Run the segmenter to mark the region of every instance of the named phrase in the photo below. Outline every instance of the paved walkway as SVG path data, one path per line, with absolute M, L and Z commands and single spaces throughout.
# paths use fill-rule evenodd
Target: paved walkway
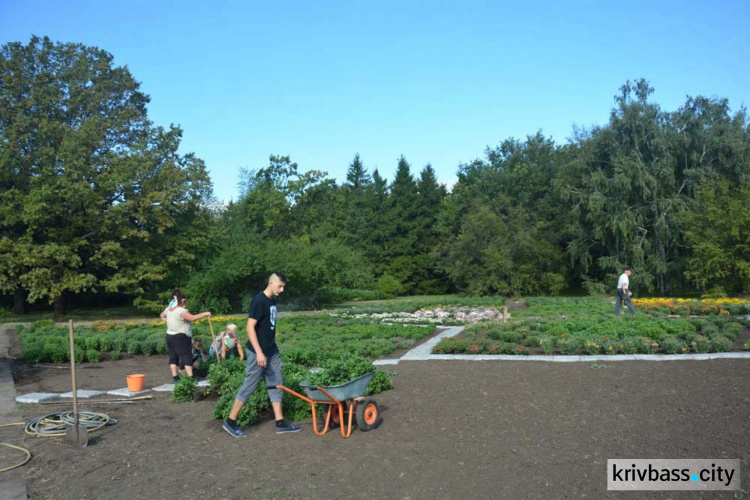
M 14 423 L 22 421 L 15 399 L 15 387 L 10 367 L 11 354 L 10 349 L 10 336 L 6 328 L 0 327 L 0 425 Z M 28 496 L 24 476 L 24 468 L 20 467 L 9 471 L 0 473 L 0 482 L 2 486 L 0 490 L 0 500 L 26 500 Z M 21 427 L 0 428 L 0 441 L 18 446 L 22 445 Z M 14 459 L 19 457 L 18 453 L 9 453 L 2 455 L 11 458 L 6 466 L 11 466 Z M 23 460 L 23 454 L 19 458 Z

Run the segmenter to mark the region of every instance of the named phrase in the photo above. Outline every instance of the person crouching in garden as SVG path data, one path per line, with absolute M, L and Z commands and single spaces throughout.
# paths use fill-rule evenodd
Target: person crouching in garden
M 228 418 L 223 422 L 223 429 L 234 437 L 245 437 L 247 433 L 239 428 L 236 421 L 243 406 L 255 391 L 262 376 L 266 385 L 276 421 L 276 434 L 301 431 L 301 427 L 289 424 L 284 419 L 282 409 L 282 390 L 274 388 L 278 385 L 283 385 L 282 372 L 282 364 L 278 348 L 275 341 L 277 312 L 276 299 L 284 290 L 286 282 L 285 274 L 275 271 L 269 278 L 266 289 L 255 296 L 252 300 L 249 308 L 247 326 L 247 365 L 244 382 L 237 394 Z
M 175 304 L 166 308 L 159 316 L 165 321 L 167 327 L 166 340 L 168 348 L 170 368 L 174 383 L 179 380 L 179 367 L 183 365 L 187 376 L 193 377 L 192 344 L 192 322 L 211 316 L 211 312 L 205 312 L 195 315 L 191 314 L 185 307 L 186 298 L 184 293 L 177 288 L 172 292 Z
M 231 358 L 239 356 L 240 360 L 244 360 L 245 358 L 244 352 L 241 344 L 237 336 L 237 329 L 235 325 L 228 325 L 227 330 L 222 342 L 220 351 L 222 359 Z M 235 326 L 234 330 L 230 329 L 231 326 Z

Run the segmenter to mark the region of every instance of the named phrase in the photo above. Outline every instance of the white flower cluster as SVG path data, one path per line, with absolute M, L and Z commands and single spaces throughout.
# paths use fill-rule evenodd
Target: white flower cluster
M 384 323 L 418 324 L 475 323 L 485 321 L 493 321 L 502 320 L 502 311 L 494 308 L 486 307 L 481 308 L 462 307 L 458 308 L 438 308 L 430 310 L 419 310 L 412 313 L 401 312 L 391 313 L 356 314 L 338 313 L 331 313 L 331 316 L 359 319 L 369 319 L 373 321 Z

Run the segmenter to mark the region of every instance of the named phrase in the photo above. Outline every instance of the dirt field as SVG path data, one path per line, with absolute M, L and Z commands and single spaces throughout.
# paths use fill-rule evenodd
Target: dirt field
M 33 498 L 60 499 L 200 498 L 210 499 L 353 498 L 413 499 L 528 498 L 747 498 L 747 493 L 606 492 L 606 462 L 608 458 L 743 458 L 742 489 L 750 491 L 750 359 L 701 361 L 574 363 L 475 361 L 417 361 L 384 367 L 394 372 L 395 389 L 377 396 L 384 422 L 380 428 L 367 433 L 356 431 L 345 441 L 338 432 L 316 437 L 308 420 L 298 434 L 276 436 L 270 420 L 251 429 L 247 439 L 231 438 L 211 416 L 213 400 L 181 404 L 169 403 L 169 393 L 154 393 L 154 400 L 128 405 L 83 404 L 81 408 L 106 413 L 119 423 L 96 433 L 87 449 L 74 448 L 61 438 L 24 438 L 34 457 L 25 467 L 28 492 Z M 171 381 L 165 357 L 141 357 L 79 367 L 79 389 L 110 389 L 124 387 L 127 373 L 145 372 L 147 388 Z M 15 364 L 14 373 L 18 393 L 70 391 L 69 370 Z M 31 418 L 63 409 L 59 406 L 21 405 L 23 418 Z

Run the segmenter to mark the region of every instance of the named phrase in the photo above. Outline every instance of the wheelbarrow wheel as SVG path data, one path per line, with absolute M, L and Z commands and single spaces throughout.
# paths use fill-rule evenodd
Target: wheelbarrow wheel
M 379 408 L 377 402 L 371 398 L 366 398 L 358 404 L 356 416 L 359 429 L 364 432 L 377 428 L 381 424 L 382 420 L 380 417 Z
M 320 420 L 321 426 L 325 424 L 326 417 L 329 412 L 330 416 L 329 427 L 331 429 L 336 429 L 340 427 L 341 423 L 337 405 L 326 405 L 327 407 L 324 412 L 320 413 Z M 349 406 L 349 402 L 341 402 L 344 407 L 344 418 L 346 419 L 348 415 Z

